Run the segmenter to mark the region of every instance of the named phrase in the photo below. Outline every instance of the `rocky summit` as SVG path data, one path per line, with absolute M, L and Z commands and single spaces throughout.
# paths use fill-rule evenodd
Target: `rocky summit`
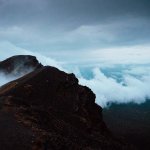
M 6 75 L 10 75 L 19 76 L 27 73 L 38 68 L 42 67 L 42 66 L 38 61 L 35 56 L 27 55 L 18 55 L 5 59 L 7 60 L 1 61 L 0 62 L 0 72 L 4 73 Z
M 23 56 L 14 56 L 0 63 L 0 69 L 3 68 L 4 72 L 10 73 L 16 69 L 13 63 L 17 64 L 17 60 L 23 62 L 28 59 L 27 63 L 23 63 L 19 70 L 23 70 L 31 66 L 35 66 L 32 72 L 29 73 L 14 81 L 8 83 L 0 87 L 0 150 L 13 150 L 11 149 L 20 150 L 125 150 L 136 149 L 129 145 L 123 141 L 113 136 L 113 135 L 108 129 L 103 119 L 102 112 L 102 108 L 95 103 L 95 94 L 87 87 L 78 84 L 78 80 L 74 74 L 68 74 L 53 67 L 49 66 L 43 66 L 37 61 L 35 57 Z

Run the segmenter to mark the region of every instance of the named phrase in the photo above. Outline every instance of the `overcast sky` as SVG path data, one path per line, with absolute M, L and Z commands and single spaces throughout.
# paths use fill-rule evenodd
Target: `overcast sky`
M 92 54 L 93 59 L 95 59 L 94 54 L 99 50 L 99 54 L 107 49 L 114 51 L 117 47 L 117 53 L 119 52 L 118 49 L 120 49 L 120 51 L 125 48 L 129 48 L 128 52 L 134 53 L 135 50 L 132 52 L 132 47 L 140 46 L 141 50 L 138 51 L 138 54 L 142 52 L 142 48 L 144 51 L 145 47 L 149 47 L 150 35 L 150 0 L 31 0 L 0 0 L 0 41 L 3 48 L 5 44 L 5 51 L 13 51 L 13 49 L 10 49 L 9 44 L 6 44 L 7 42 L 17 47 L 25 49 L 36 52 L 39 52 L 46 56 L 53 57 L 59 60 L 63 61 L 64 57 L 68 56 L 68 60 L 75 56 L 77 60 L 89 59 L 86 54 L 88 53 Z M 149 54 L 150 50 L 147 50 L 146 56 Z M 96 60 L 98 57 L 96 54 Z

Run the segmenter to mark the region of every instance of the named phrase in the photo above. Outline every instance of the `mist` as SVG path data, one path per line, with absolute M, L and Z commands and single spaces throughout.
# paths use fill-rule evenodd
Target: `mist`
M 14 70 L 9 74 L 5 74 L 2 70 L 0 73 L 0 87 L 9 82 L 17 79 L 33 71 L 35 69 L 31 67 L 29 68 L 25 68 L 20 71 L 18 70 L 21 68 L 23 68 L 23 64 L 15 64 L 15 70 Z
M 0 74 L 0 86 L 1 86 L 15 79 L 15 77 L 6 77 L 5 74 L 1 73 Z

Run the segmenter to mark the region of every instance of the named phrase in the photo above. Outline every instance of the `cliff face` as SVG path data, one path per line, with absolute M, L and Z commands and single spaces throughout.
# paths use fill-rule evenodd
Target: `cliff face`
M 26 75 L 1 87 L 0 90 L 0 102 L 1 104 L 0 115 L 3 116 L 0 120 L 0 131 L 2 131 L 3 135 L 2 137 L 0 136 L 0 146 L 6 150 L 12 149 L 11 146 L 15 147 L 16 150 L 25 150 L 29 149 L 36 150 L 76 150 L 80 149 L 91 150 L 102 149 L 107 150 L 134 149 L 126 144 L 114 138 L 107 128 L 103 121 L 102 112 L 102 108 L 95 103 L 95 94 L 87 87 L 82 86 L 78 84 L 78 80 L 74 74 L 68 74 L 59 70 L 56 68 L 48 66 L 44 66 L 46 67 L 41 67 Z M 10 137 L 14 137 L 10 143 L 9 141 Z M 4 137 L 6 142 L 1 142 L 1 141 Z M 7 126 L 3 126 L 3 124 L 8 124 Z M 6 129 L 8 125 L 9 130 Z

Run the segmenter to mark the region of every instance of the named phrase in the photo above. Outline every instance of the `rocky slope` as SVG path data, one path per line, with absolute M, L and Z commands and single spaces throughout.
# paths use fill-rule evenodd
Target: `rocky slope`
M 127 142 L 136 145 L 139 149 L 144 150 L 149 150 L 150 148 L 150 100 L 148 100 L 144 103 L 139 105 L 139 104 L 130 103 L 126 104 L 112 104 L 109 108 L 105 109 L 104 109 L 103 113 L 104 119 L 108 126 L 111 130 L 116 136 L 124 138 Z
M 126 150 L 134 149 L 133 147 L 115 138 L 107 128 L 103 120 L 102 113 L 102 108 L 95 103 L 95 95 L 88 87 L 82 86 L 78 84 L 78 80 L 74 74 L 68 74 L 53 67 L 47 66 L 42 67 L 40 64 L 40 67 L 36 67 L 32 72 L 20 78 L 5 85 L 0 88 L 0 133 L 1 131 L 0 140 L 0 150 L 12 150 L 12 146 L 16 150 L 86 150 Z

